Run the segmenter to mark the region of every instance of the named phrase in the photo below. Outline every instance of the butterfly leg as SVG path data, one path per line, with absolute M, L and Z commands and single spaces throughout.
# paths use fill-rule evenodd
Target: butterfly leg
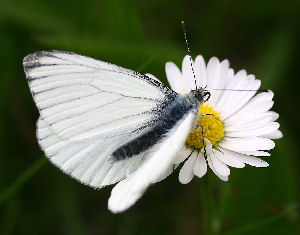
M 201 114 L 200 117 L 208 116 L 212 116 L 217 120 L 223 123 L 222 121 L 217 118 L 214 114 Z
M 206 160 L 207 154 L 205 145 L 204 130 L 204 129 L 202 125 L 200 124 L 196 124 L 196 129 L 200 127 L 201 127 L 202 137 L 202 142 L 204 150 L 204 156 Z

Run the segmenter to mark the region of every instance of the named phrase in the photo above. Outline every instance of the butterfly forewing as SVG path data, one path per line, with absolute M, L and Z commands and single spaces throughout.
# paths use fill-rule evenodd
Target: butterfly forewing
M 109 160 L 112 152 L 119 146 L 136 137 L 152 125 L 160 111 L 176 94 L 158 81 L 130 70 L 111 64 L 73 53 L 57 51 L 41 51 L 25 57 L 23 62 L 25 71 L 33 97 L 41 115 L 39 119 L 37 132 L 39 144 L 49 159 L 64 171 L 84 183 L 96 187 L 100 187 L 117 182 L 139 166 L 143 158 L 143 154 L 124 160 L 112 163 Z
M 153 111 L 163 103 L 167 97 L 172 91 L 158 82 L 135 72 L 107 63 L 71 53 L 52 51 L 54 52 L 39 52 L 25 57 L 24 62 L 25 71 L 29 81 L 29 85 L 38 108 L 42 117 L 58 135 L 64 138 L 78 140 L 91 137 L 115 135 L 131 128 L 132 125 L 137 126 L 150 121 L 153 117 Z

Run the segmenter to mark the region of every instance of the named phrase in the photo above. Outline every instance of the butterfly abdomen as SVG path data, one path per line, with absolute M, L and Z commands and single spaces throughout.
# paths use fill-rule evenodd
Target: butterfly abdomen
M 161 112 L 153 123 L 151 127 L 144 133 L 115 150 L 112 154 L 114 160 L 122 160 L 131 157 L 147 150 L 163 139 L 171 129 L 191 111 L 198 107 L 192 102 L 184 96 L 180 96 L 178 95 L 166 106 L 164 110 L 161 110 Z

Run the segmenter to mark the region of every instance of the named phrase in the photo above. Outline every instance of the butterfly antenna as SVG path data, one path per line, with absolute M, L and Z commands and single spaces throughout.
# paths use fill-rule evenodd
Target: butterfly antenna
M 184 21 L 181 22 L 184 35 L 186 45 L 189 57 L 190 57 L 190 63 L 193 74 L 194 79 L 196 88 L 197 90 L 197 86 L 195 72 L 193 66 L 192 60 L 191 53 L 189 45 L 187 38 L 187 32 L 186 27 Z
M 221 89 L 211 89 L 214 90 L 218 90 L 233 91 L 248 91 L 263 92 L 268 92 L 271 90 L 265 89 L 256 89 L 258 90 L 250 89 L 225 89 L 227 88 L 223 89 L 219 88 Z

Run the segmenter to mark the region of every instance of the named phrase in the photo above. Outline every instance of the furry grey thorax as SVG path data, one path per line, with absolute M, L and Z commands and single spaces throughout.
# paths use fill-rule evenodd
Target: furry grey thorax
M 150 127 L 144 132 L 136 138 L 128 142 L 114 151 L 112 154 L 114 160 L 122 160 L 133 156 L 141 153 L 149 149 L 164 138 L 171 129 L 181 121 L 192 111 L 198 113 L 199 109 L 201 103 L 206 101 L 210 98 L 210 93 L 206 90 L 202 88 L 197 89 L 192 91 L 188 94 L 183 95 L 177 94 L 169 101 L 163 110 L 160 110 L 160 114 L 156 118 L 155 124 Z

